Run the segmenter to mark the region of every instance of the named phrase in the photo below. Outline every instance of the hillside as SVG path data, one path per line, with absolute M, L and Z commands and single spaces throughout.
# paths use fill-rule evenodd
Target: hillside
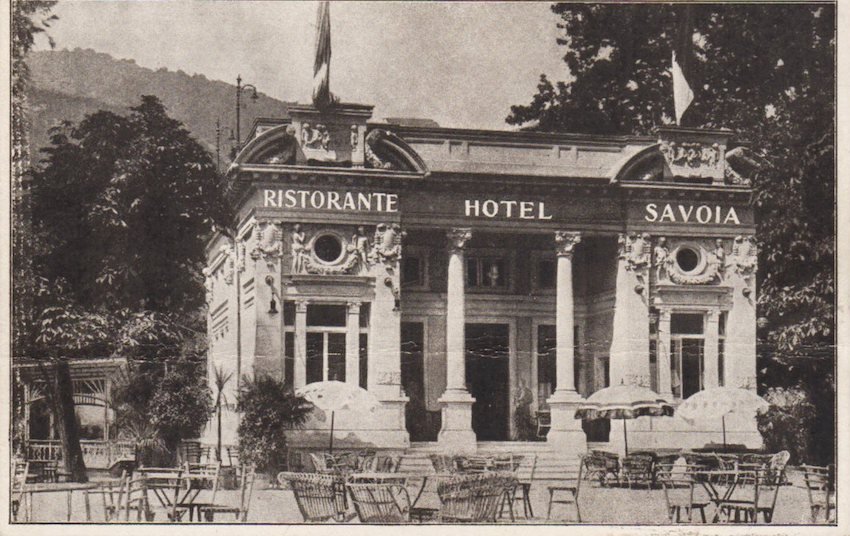
M 104 109 L 123 114 L 140 102 L 140 96 L 146 94 L 156 95 L 164 104 L 172 117 L 184 123 L 188 130 L 211 152 L 215 151 L 216 119 L 222 124 L 222 156 L 226 158 L 232 144 L 228 139 L 231 129 L 235 127 L 235 84 L 208 79 L 202 75 L 189 75 L 181 71 L 153 70 L 138 66 L 131 60 L 117 60 L 108 55 L 91 50 L 77 49 L 33 52 L 27 57 L 33 79 L 29 99 L 31 128 L 30 139 L 34 157 L 37 150 L 49 143 L 48 129 L 64 120 L 79 121 L 85 114 Z M 281 117 L 287 114 L 288 104 L 260 93 L 257 101 L 243 97 L 241 128 L 243 141 L 255 117 Z

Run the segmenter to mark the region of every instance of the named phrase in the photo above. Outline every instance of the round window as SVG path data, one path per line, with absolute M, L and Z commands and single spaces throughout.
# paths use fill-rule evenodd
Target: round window
M 342 244 L 336 236 L 330 234 L 326 234 L 317 238 L 313 246 L 313 250 L 317 258 L 323 262 L 328 263 L 332 263 L 338 261 L 343 252 Z
M 694 249 L 684 247 L 679 249 L 676 255 L 676 262 L 681 271 L 686 273 L 694 271 L 698 266 L 700 258 L 698 253 Z

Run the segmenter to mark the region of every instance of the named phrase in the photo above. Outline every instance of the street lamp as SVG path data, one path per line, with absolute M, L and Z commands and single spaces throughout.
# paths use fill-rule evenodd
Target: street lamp
M 241 147 L 241 99 L 243 90 L 250 90 L 251 94 L 250 98 L 255 101 L 258 99 L 258 94 L 255 86 L 251 84 L 242 85 L 241 75 L 237 75 L 236 98 L 236 144 L 237 152 Z

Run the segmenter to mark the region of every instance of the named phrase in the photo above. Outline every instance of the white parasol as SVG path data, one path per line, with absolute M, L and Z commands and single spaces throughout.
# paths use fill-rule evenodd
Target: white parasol
M 336 381 L 325 381 L 308 384 L 295 392 L 321 410 L 331 412 L 331 423 L 329 451 L 332 452 L 333 446 L 334 420 L 336 411 L 347 410 L 360 414 L 373 412 L 380 403 L 373 394 L 355 385 Z

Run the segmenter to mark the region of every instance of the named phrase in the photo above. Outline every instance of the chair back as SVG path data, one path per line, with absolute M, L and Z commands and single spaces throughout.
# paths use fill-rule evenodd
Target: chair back
M 495 472 L 487 472 L 477 474 L 461 475 L 439 482 L 438 487 L 438 495 L 442 504 L 440 511 L 441 520 L 445 522 L 468 522 L 475 523 L 487 522 L 491 523 L 496 521 L 504 496 L 515 488 L 517 481 L 512 475 Z
M 426 474 L 435 472 L 434 466 L 430 458 L 423 454 L 407 454 L 399 457 L 395 472 L 402 474 L 411 474 L 420 475 L 424 473 Z
M 13 465 L 11 473 L 12 477 L 12 491 L 22 491 L 29 474 L 29 462 L 25 460 L 14 458 L 13 461 Z
M 284 487 L 289 487 L 293 492 L 300 512 L 305 522 L 323 522 L 332 520 L 341 521 L 345 513 L 344 495 L 345 491 L 343 479 L 337 475 L 314 473 L 281 472 L 277 476 L 278 482 Z
M 770 479 L 775 480 L 777 484 L 783 483 L 784 477 L 784 472 L 790 458 L 790 454 L 786 449 L 771 456 L 768 463 L 768 475 Z
M 619 458 L 617 454 L 598 450 L 592 450 L 583 457 L 584 462 L 583 473 L 585 479 L 598 479 L 601 483 L 605 482 L 606 475 L 610 474 L 615 476 L 619 474 L 620 468 Z
M 541 454 L 537 456 L 532 478 L 536 481 L 547 481 L 560 482 L 575 488 L 575 496 L 577 500 L 580 489 L 584 465 L 583 456 L 571 456 L 551 453 Z
M 816 522 L 817 515 L 822 508 L 826 518 L 828 518 L 831 509 L 834 504 L 834 484 L 831 480 L 830 468 L 826 467 L 809 465 L 801 465 L 799 469 L 803 470 L 804 484 L 812 513 L 812 522 Z
M 255 465 L 252 464 L 248 466 L 242 466 L 240 481 L 240 502 L 239 521 L 243 523 L 247 521 L 255 481 L 256 473 Z
M 533 454 L 531 455 L 522 456 L 516 469 L 514 475 L 520 485 L 531 485 L 535 468 L 537 457 L 538 456 Z
M 201 486 L 205 489 L 211 489 L 211 494 L 208 502 L 215 505 L 215 499 L 217 492 L 221 468 L 221 461 L 217 461 L 205 464 L 185 464 L 183 473 L 191 478 L 187 482 L 187 487 L 192 486 L 196 487 Z
M 665 501 L 668 511 L 675 507 L 689 507 L 694 503 L 696 483 L 692 475 L 684 471 L 681 466 L 675 466 L 672 464 L 661 464 L 657 469 L 657 479 L 663 489 Z
M 136 511 L 136 521 L 148 521 L 153 519 L 148 501 L 148 477 L 143 473 L 137 473 L 127 480 L 123 490 L 118 492 L 118 507 L 117 512 L 113 520 L 120 522 L 130 522 L 130 511 Z
M 328 474 L 332 472 L 328 464 L 328 460 L 324 453 L 309 453 L 315 472 L 319 473 Z
M 404 523 L 409 521 L 409 516 L 411 503 L 407 490 L 403 485 L 386 483 L 348 483 L 346 486 L 353 503 L 357 515 L 361 522 L 368 523 Z
M 456 473 L 458 470 L 455 458 L 453 456 L 442 454 L 430 454 L 429 457 L 432 463 L 434 470 L 438 473 Z

